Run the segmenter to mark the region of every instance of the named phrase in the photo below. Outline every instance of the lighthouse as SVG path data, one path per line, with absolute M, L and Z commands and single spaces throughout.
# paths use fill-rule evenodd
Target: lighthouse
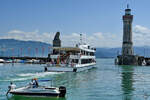
M 123 56 L 128 55 L 134 55 L 133 49 L 132 34 L 132 27 L 133 15 L 131 15 L 131 9 L 129 9 L 129 5 L 127 5 L 127 9 L 125 9 L 125 15 L 123 15 L 123 36 L 122 51 L 122 55 L 125 55 Z
M 132 34 L 132 29 L 133 15 L 131 13 L 131 8 L 130 10 L 129 6 L 128 4 L 126 10 L 125 8 L 125 13 L 122 18 L 123 20 L 123 37 L 122 48 L 122 52 L 120 56 L 119 54 L 115 60 L 115 63 L 119 65 L 141 65 L 142 60 L 143 62 L 143 57 L 136 55 L 134 55 L 133 47 Z

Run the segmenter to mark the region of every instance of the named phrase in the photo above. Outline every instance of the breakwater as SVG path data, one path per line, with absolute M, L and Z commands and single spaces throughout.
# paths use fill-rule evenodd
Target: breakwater
M 43 64 L 50 61 L 51 60 L 47 57 L 15 57 L 11 56 L 13 57 L 0 57 L 0 63 L 30 63 Z

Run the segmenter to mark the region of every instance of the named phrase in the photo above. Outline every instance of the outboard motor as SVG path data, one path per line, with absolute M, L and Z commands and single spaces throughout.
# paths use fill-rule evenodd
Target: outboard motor
M 46 66 L 44 69 L 44 72 L 47 72 L 48 70 Z
M 77 72 L 77 68 L 75 68 L 74 67 L 73 72 Z
M 59 97 L 65 97 L 66 91 L 66 87 L 62 86 L 60 86 L 59 89 L 60 92 Z

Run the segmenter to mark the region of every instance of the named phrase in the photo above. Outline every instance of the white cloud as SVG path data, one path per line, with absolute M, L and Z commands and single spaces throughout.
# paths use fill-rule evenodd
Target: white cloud
M 23 33 L 24 35 L 25 32 L 18 30 L 12 30 L 8 32 L 8 33 L 12 34 L 10 33 L 14 34 L 18 34 Z
M 137 34 L 149 34 L 150 33 L 150 29 L 146 27 L 140 25 L 136 25 L 133 30 L 135 30 L 133 31 Z
M 17 29 L 13 30 L 12 30 L 8 32 L 3 36 L 1 36 L 1 39 L 15 39 L 27 41 L 31 40 L 34 41 L 39 41 L 49 43 L 53 44 L 52 43 L 52 41 L 54 37 L 55 33 L 56 32 L 49 32 L 41 33 L 37 30 L 36 30 L 32 32 L 27 32 L 20 30 L 15 30 Z M 106 47 L 121 46 L 120 43 L 121 43 L 121 39 L 116 39 L 117 37 L 116 35 L 109 33 L 95 32 L 97 33 L 89 34 L 82 33 L 82 39 L 83 42 L 98 47 Z M 63 34 L 63 35 L 61 34 L 60 36 L 62 43 L 63 46 L 73 46 L 78 43 L 80 42 L 80 35 L 81 33 L 73 33 L 69 34 Z
M 94 36 L 100 38 L 98 39 L 103 39 L 104 37 L 103 38 L 103 33 L 99 32 L 93 34 Z
M 83 35 L 82 34 L 83 42 L 84 42 L 93 46 L 100 47 L 116 47 L 121 46 L 121 39 L 116 37 L 118 37 L 118 36 L 114 34 L 109 33 L 95 32 L 97 33 L 90 34 L 82 33 Z M 74 45 L 78 43 L 79 43 L 80 39 L 80 33 L 71 33 L 73 34 L 63 35 L 62 37 L 62 41 L 64 44 L 65 45 Z M 74 34 L 78 34 L 79 35 L 74 35 Z
M 140 25 L 136 25 L 133 29 L 133 37 L 134 45 L 137 46 L 150 46 L 150 29 L 146 27 Z
M 39 41 L 48 43 L 52 42 L 49 40 L 53 38 L 51 37 L 54 37 L 54 33 L 50 33 L 46 32 L 44 33 L 39 33 L 39 30 L 36 30 L 32 32 L 27 32 L 19 30 L 12 30 L 10 31 L 5 35 L 0 38 L 5 39 L 15 39 L 27 41 L 31 40 L 32 41 Z
M 122 32 L 118 34 L 108 33 L 96 32 L 92 34 L 90 34 L 82 33 L 83 42 L 85 42 L 91 45 L 98 47 L 121 47 L 122 45 L 122 37 L 123 33 Z M 54 39 L 55 32 L 50 32 L 40 33 L 39 30 L 36 30 L 31 32 L 27 32 L 20 30 L 15 29 L 8 32 L 3 36 L 1 36 L 1 38 L 10 39 L 15 39 L 29 41 L 27 40 L 38 41 L 49 43 L 53 44 L 52 43 L 53 37 Z M 133 40 L 134 46 L 140 46 L 149 45 L 150 47 L 150 29 L 140 25 L 135 25 L 137 26 L 133 27 Z M 62 43 L 63 46 L 73 46 L 78 43 L 79 43 L 80 39 L 80 33 L 62 34 L 61 32 L 60 36 Z

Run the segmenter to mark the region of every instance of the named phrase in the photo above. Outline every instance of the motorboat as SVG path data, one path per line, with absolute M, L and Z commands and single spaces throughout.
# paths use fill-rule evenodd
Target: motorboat
M 50 87 L 46 86 L 43 86 L 39 85 L 35 87 L 33 86 L 35 85 L 29 84 L 26 86 L 21 87 L 17 88 L 15 88 L 15 85 L 11 83 L 10 87 L 9 85 L 9 89 L 7 93 L 7 94 L 9 93 L 13 95 L 25 96 L 40 97 L 65 97 L 66 93 L 66 88 L 63 86 L 58 87 L 48 86 Z M 43 82 L 50 81 L 52 80 L 40 80 L 37 82 Z
M 5 60 L 4 59 L 0 59 L 0 63 L 5 63 Z

